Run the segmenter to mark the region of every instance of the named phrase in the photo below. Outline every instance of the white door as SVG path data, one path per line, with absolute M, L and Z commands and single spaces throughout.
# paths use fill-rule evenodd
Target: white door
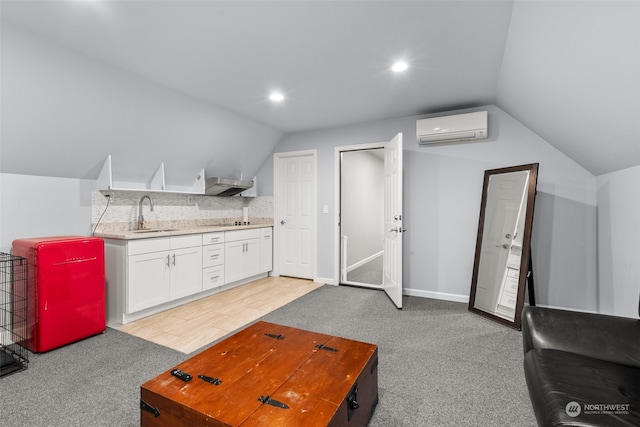
M 402 224 L 403 186 L 403 153 L 402 134 L 401 132 L 385 145 L 384 152 L 384 174 L 385 178 L 384 199 L 384 221 L 385 229 L 383 263 L 383 289 L 398 308 L 402 308 L 402 240 L 403 228 Z
M 276 183 L 278 190 L 276 197 L 276 230 L 278 234 L 278 274 L 301 278 L 314 279 L 315 271 L 315 265 L 316 179 L 316 157 L 315 152 L 305 152 L 298 155 L 284 153 L 277 157 L 277 172 Z

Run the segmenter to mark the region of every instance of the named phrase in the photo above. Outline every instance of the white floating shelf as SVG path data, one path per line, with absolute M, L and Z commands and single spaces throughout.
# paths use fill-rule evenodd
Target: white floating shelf
M 97 188 L 100 190 L 110 190 L 158 192 L 205 195 L 205 171 L 203 167 L 191 187 L 175 185 L 167 185 L 165 181 L 165 173 L 164 162 L 162 162 L 152 177 L 145 183 L 139 183 L 117 182 L 113 180 L 112 165 L 111 155 L 109 155 L 106 160 L 97 179 Z

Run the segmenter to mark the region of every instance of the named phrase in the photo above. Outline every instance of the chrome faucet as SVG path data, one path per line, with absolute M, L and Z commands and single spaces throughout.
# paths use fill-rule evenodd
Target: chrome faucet
M 145 227 L 145 221 L 142 212 L 142 207 L 144 200 L 144 199 L 148 199 L 150 204 L 150 209 L 153 213 L 154 209 L 154 206 L 152 200 L 149 195 L 146 195 L 142 196 L 139 202 L 138 228 L 139 230 L 143 230 Z

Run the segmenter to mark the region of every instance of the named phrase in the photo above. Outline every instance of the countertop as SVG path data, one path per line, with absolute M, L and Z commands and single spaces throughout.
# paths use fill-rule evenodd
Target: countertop
M 113 230 L 94 233 L 94 236 L 109 239 L 130 240 L 161 237 L 215 232 L 219 232 L 259 228 L 272 227 L 274 223 L 256 223 L 258 224 L 240 225 L 203 225 L 184 227 L 168 228 L 151 228 L 143 230 Z

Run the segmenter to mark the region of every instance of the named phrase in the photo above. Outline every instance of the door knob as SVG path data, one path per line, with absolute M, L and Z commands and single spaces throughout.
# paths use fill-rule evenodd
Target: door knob
M 281 220 L 280 223 L 282 225 L 284 225 L 286 222 L 283 220 Z
M 400 228 L 399 227 L 397 228 L 393 228 L 389 231 L 396 232 L 405 232 L 408 230 Z

